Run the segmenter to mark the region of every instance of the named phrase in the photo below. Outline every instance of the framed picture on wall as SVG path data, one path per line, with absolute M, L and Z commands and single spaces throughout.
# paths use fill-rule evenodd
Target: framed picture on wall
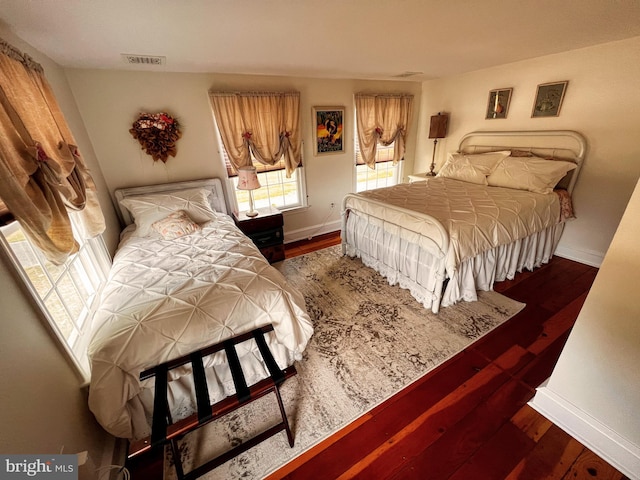
M 315 142 L 315 155 L 320 155 L 336 153 L 341 153 L 345 151 L 344 138 L 344 107 L 313 107 L 313 119 Z
M 512 92 L 513 88 L 503 88 L 505 89 L 490 90 L 486 115 L 486 119 L 506 119 Z
M 550 117 L 559 116 L 560 110 L 563 100 L 568 82 L 568 81 L 548 83 L 538 85 L 531 117 Z

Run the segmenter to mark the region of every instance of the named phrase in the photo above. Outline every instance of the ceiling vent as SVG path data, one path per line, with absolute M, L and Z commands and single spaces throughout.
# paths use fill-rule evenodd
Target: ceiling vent
M 401 73 L 393 76 L 393 77 L 398 78 L 405 78 L 417 75 L 420 75 L 424 73 L 425 72 L 417 72 L 411 71 L 408 71 Z
M 124 60 L 127 64 L 134 65 L 152 65 L 157 66 L 166 64 L 166 57 L 164 56 L 134 55 L 136 54 L 121 54 Z

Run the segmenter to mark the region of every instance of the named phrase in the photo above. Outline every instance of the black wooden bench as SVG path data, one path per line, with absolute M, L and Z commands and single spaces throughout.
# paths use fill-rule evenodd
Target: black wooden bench
M 285 429 L 290 447 L 294 446 L 294 439 L 288 423 L 279 388 L 284 381 L 298 373 L 293 365 L 280 370 L 267 345 L 264 334 L 273 330 L 273 325 L 268 325 L 191 353 L 156 366 L 141 373 L 140 380 L 145 380 L 155 376 L 155 392 L 151 435 L 147 438 L 130 442 L 128 458 L 131 459 L 144 453 L 164 448 L 167 443 L 171 444 L 177 476 L 181 480 L 195 479 L 279 432 Z M 275 393 L 282 418 L 281 422 L 236 446 L 187 473 L 184 472 L 178 449 L 177 441 L 190 432 L 271 392 Z M 188 363 L 192 364 L 197 406 L 197 413 L 173 423 L 169 410 L 167 395 L 168 371 Z M 235 394 L 212 404 L 209 397 L 203 362 L 203 357 L 225 350 L 236 391 Z M 236 350 L 236 345 L 254 339 L 270 374 L 268 377 L 252 385 L 247 385 Z

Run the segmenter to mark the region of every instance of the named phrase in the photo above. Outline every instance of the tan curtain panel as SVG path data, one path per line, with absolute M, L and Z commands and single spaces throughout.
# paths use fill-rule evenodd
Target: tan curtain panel
M 74 238 L 67 210 L 77 211 L 82 224 L 81 232 L 89 238 L 104 232 L 105 222 L 98 203 L 95 186 L 44 74 L 42 67 L 27 56 L 0 39 L 0 198 L 34 244 L 38 246 L 49 260 L 57 264 L 64 263 L 70 254 L 77 252 L 78 244 Z
M 216 123 L 220 132 L 223 144 L 235 169 L 252 164 L 251 154 L 263 165 L 274 165 L 283 159 L 287 177 L 301 164 L 301 138 L 299 124 L 299 107 L 300 97 L 298 92 L 272 93 L 238 93 L 210 92 L 211 103 Z
M 370 168 L 375 169 L 375 158 L 378 141 L 386 147 L 395 141 L 393 164 L 395 165 L 404 156 L 408 127 L 412 112 L 413 96 L 405 94 L 356 94 L 355 99 L 357 126 L 360 152 L 364 161 Z

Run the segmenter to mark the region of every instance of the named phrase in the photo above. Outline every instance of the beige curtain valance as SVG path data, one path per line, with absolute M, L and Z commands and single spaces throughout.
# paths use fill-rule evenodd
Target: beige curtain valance
M 50 261 L 59 264 L 64 262 L 68 256 L 78 250 L 78 245 L 74 237 L 67 210 L 78 211 L 83 233 L 90 238 L 103 232 L 105 225 L 92 178 L 76 146 L 75 141 L 46 79 L 42 67 L 27 55 L 0 39 L 0 197 L 33 243 L 39 247 Z
M 299 110 L 300 96 L 298 92 L 253 92 L 245 93 L 209 92 L 210 98 L 215 120 L 230 161 L 235 169 L 252 164 L 251 155 L 262 164 L 273 165 L 283 159 L 287 177 L 290 177 L 295 168 L 301 164 L 301 139 L 299 125 Z
M 361 93 L 355 95 L 357 129 L 360 152 L 364 161 L 370 168 L 375 169 L 375 158 L 378 141 L 386 147 L 395 141 L 393 164 L 395 165 L 404 155 L 408 128 L 412 112 L 413 95 L 403 94 L 367 94 Z

